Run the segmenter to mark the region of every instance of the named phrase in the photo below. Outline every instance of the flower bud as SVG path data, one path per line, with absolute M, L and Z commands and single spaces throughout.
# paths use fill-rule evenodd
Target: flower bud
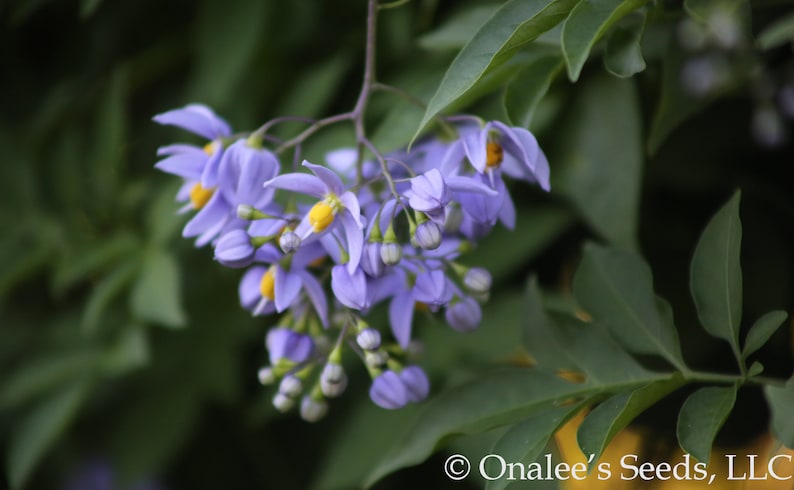
M 343 374 L 341 379 L 334 383 L 329 382 L 325 377 L 321 377 L 320 381 L 320 385 L 322 393 L 327 397 L 332 398 L 340 396 L 345 390 L 348 383 L 348 379 L 347 376 Z
M 303 388 L 302 383 L 300 379 L 293 375 L 286 375 L 282 380 L 279 386 L 279 393 L 291 398 L 295 398 L 301 394 Z
M 359 346 L 363 349 L 367 351 L 371 351 L 379 348 L 381 343 L 381 336 L 379 331 L 373 328 L 365 328 L 358 334 L 357 338 L 357 342 Z
M 426 374 L 419 366 L 408 366 L 398 374 L 406 389 L 406 393 L 408 401 L 413 402 L 420 402 L 428 397 L 430 384 Z
M 239 229 L 235 229 L 223 235 L 218 241 L 215 248 L 215 259 L 226 267 L 237 268 L 241 268 L 249 265 L 253 262 L 255 249 L 251 242 L 251 238 L 245 230 Z
M 291 397 L 285 395 L 279 392 L 274 396 L 273 400 L 273 404 L 275 408 L 281 412 L 287 412 L 293 407 L 295 403 L 295 399 Z
M 472 298 L 468 297 L 447 307 L 445 314 L 445 318 L 447 322 L 453 329 L 464 332 L 473 330 L 477 328 L 481 320 L 482 315 L 480 305 Z
M 307 335 L 298 333 L 288 328 L 278 327 L 270 330 L 266 337 L 266 346 L 269 351 L 270 358 L 270 362 L 274 365 L 283 359 L 289 360 L 294 363 L 301 363 L 307 361 L 314 353 L 314 343 L 311 337 Z
M 415 243 L 421 248 L 427 250 L 435 250 L 440 246 L 442 239 L 442 234 L 439 225 L 431 221 L 425 221 L 417 226 L 414 237 Z
M 392 371 L 385 371 L 374 379 L 369 391 L 370 397 L 374 403 L 383 408 L 388 409 L 397 409 L 406 405 L 408 401 L 408 394 L 405 385 L 398 375 Z
M 249 221 L 258 220 L 272 217 L 258 210 L 252 206 L 247 204 L 239 204 L 236 210 L 237 216 L 241 219 Z
M 383 243 L 380 248 L 380 255 L 382 262 L 386 265 L 395 265 L 399 263 L 402 257 L 402 249 L 398 243 L 389 242 L 387 243 Z
M 301 418 L 308 422 L 316 422 L 324 417 L 328 410 L 328 404 L 323 400 L 316 400 L 309 396 L 305 396 L 302 400 L 300 410 Z
M 388 356 L 385 352 L 379 351 L 366 351 L 365 354 L 365 361 L 366 365 L 370 368 L 378 368 L 384 365 L 388 360 Z
M 261 385 L 269 385 L 275 382 L 276 378 L 275 374 L 271 366 L 266 366 L 261 368 L 260 368 L 257 374 L 258 379 Z
M 300 247 L 301 243 L 301 239 L 295 232 L 291 231 L 286 231 L 282 233 L 279 239 L 279 245 L 281 249 L 285 254 L 289 254 L 294 252 Z
M 337 363 L 329 362 L 325 366 L 322 372 L 321 376 L 325 381 L 329 383 L 336 384 L 342 381 L 346 377 L 344 369 L 341 365 Z
M 475 267 L 468 270 L 465 274 L 463 280 L 464 284 L 469 291 L 480 294 L 489 292 L 492 284 L 492 276 L 485 268 Z
M 360 265 L 364 272 L 371 277 L 376 278 L 382 276 L 385 268 L 385 265 L 381 257 L 381 243 L 375 242 L 369 242 L 365 244 L 362 254 Z

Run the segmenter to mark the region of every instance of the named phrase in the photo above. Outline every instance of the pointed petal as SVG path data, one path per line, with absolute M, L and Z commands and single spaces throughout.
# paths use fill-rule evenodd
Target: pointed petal
M 190 153 L 204 156 L 205 159 L 208 155 L 200 148 L 194 145 L 178 143 L 164 146 L 158 148 L 156 153 L 158 157 L 163 156 L 169 156 L 184 153 Z
M 197 246 L 201 246 L 209 242 L 213 237 L 208 238 L 203 236 L 208 232 L 218 233 L 223 226 L 229 213 L 229 208 L 228 204 L 218 192 L 215 192 L 205 206 L 188 222 L 183 230 L 183 236 L 187 238 L 202 235 L 202 237 L 197 242 Z
M 505 188 L 503 202 L 498 215 L 499 219 L 507 229 L 513 230 L 515 226 L 516 216 L 516 212 L 514 204 L 509 192 Z
M 280 313 L 287 309 L 292 303 L 300 292 L 302 283 L 299 275 L 284 270 L 280 267 L 277 267 L 274 279 L 274 291 L 276 311 Z
M 280 175 L 265 182 L 264 186 L 296 192 L 313 196 L 319 198 L 323 198 L 327 193 L 326 185 L 317 177 L 312 175 L 301 173 L 291 173 Z
M 361 222 L 361 215 L 360 206 L 357 198 L 353 193 L 348 191 L 344 193 L 340 196 L 340 200 L 345 208 L 347 209 L 359 225 L 359 227 L 363 228 L 363 224 Z
M 440 168 L 441 173 L 445 176 L 456 175 L 460 172 L 461 163 L 465 155 L 465 149 L 462 141 L 458 140 L 451 145 L 444 156 L 443 160 L 441 161 Z
M 344 229 L 347 241 L 348 250 L 347 251 L 350 259 L 347 265 L 351 274 L 358 268 L 361 258 L 364 240 L 363 232 L 359 224 L 346 209 L 340 213 L 341 222 Z
M 487 156 L 487 129 L 483 129 L 471 133 L 462 138 L 462 142 L 465 150 L 466 155 L 472 165 L 478 172 L 482 173 L 486 170 Z
M 217 145 L 217 147 L 206 163 L 202 173 L 201 180 L 202 186 L 206 188 L 216 187 L 219 183 L 219 175 L 221 164 L 226 152 L 222 148 L 220 142 L 213 142 L 213 145 Z
M 157 169 L 183 178 L 192 181 L 199 181 L 204 167 L 207 160 L 206 155 L 201 152 L 197 153 L 191 152 L 189 153 L 183 153 L 174 155 L 159 161 L 154 165 Z
M 250 310 L 254 308 L 261 298 L 261 294 L 259 289 L 262 278 L 266 271 L 266 268 L 262 266 L 255 266 L 246 271 L 241 280 L 238 288 L 238 292 L 241 304 L 245 309 Z
M 202 104 L 191 104 L 182 108 L 173 110 L 153 116 L 153 120 L 158 123 L 164 125 L 173 125 L 204 137 L 209 140 L 221 137 L 228 137 L 231 133 L 231 129 L 227 122 L 218 116 L 208 107 Z
M 328 328 L 328 308 L 326 296 L 320 283 L 308 272 L 304 270 L 300 270 L 296 272 L 301 278 L 304 288 L 318 315 L 324 328 Z
M 389 317 L 393 334 L 398 342 L 403 348 L 407 348 L 411 335 L 411 330 L 414 308 L 414 299 L 411 291 L 404 291 L 394 296 L 389 307 Z
M 476 193 L 492 196 L 498 195 L 498 192 L 489 186 L 482 183 L 470 177 L 458 176 L 451 176 L 446 179 L 447 186 L 454 191 Z
M 304 159 L 302 165 L 306 167 L 320 179 L 325 185 L 328 190 L 339 196 L 344 192 L 344 186 L 340 177 L 333 171 L 323 166 L 313 164 Z

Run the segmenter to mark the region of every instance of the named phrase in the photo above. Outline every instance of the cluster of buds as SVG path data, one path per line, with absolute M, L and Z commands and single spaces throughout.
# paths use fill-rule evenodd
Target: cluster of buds
M 457 125 L 455 140 L 426 139 L 411 148 L 366 160 L 359 151 L 343 149 L 328 153 L 324 166 L 302 161 L 303 171 L 283 172 L 277 155 L 265 146 L 263 134 L 233 135 L 228 124 L 206 106 L 195 104 L 154 116 L 157 123 L 180 127 L 208 140 L 204 146 L 180 144 L 160 148 L 157 168 L 185 179 L 176 199 L 186 203 L 183 210 L 196 212 L 183 229 L 183 236 L 194 238 L 197 246 L 213 245 L 215 259 L 226 267 L 245 268 L 239 287 L 240 304 L 254 315 L 282 314 L 265 337 L 270 363 L 258 372 L 262 384 L 279 384 L 272 403 L 284 412 L 299 404 L 301 416 L 310 422 L 320 419 L 328 410 L 327 399 L 341 395 L 348 383 L 342 358 L 360 357 L 372 380 L 369 393 L 373 403 L 391 410 L 426 399 L 430 388 L 428 377 L 420 367 L 409 363 L 414 311 L 442 312 L 451 328 L 464 332 L 477 328 L 482 316 L 480 304 L 488 299 L 492 281 L 487 269 L 465 266 L 456 260 L 499 222 L 511 229 L 515 223 L 515 209 L 503 177 L 524 180 L 549 190 L 549 166 L 532 133 L 497 122 Z M 389 325 L 370 326 L 365 319 L 373 307 L 388 301 Z

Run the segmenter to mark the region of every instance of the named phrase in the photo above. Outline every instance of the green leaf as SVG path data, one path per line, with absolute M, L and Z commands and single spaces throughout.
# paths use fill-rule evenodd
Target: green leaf
M 462 48 L 472 37 L 472 33 L 476 33 L 485 21 L 489 19 L 498 8 L 497 4 L 479 5 L 474 4 L 457 12 L 437 28 L 419 37 L 417 41 L 420 47 L 429 50 L 452 50 Z
M 128 90 L 126 70 L 122 67 L 117 67 L 114 71 L 107 91 L 99 105 L 92 140 L 90 159 L 90 179 L 85 179 L 90 183 L 91 195 L 95 197 L 89 201 L 100 216 L 108 215 L 117 194 L 117 184 L 126 159 L 125 146 L 128 140 L 127 131 L 126 99 Z
M 620 80 L 605 74 L 599 74 L 580 88 L 559 139 L 565 142 L 562 151 L 548 158 L 554 167 L 552 174 L 552 186 L 568 199 L 587 223 L 599 234 L 615 245 L 630 250 L 636 250 L 639 200 L 644 159 L 640 140 L 642 123 L 634 80 Z
M 144 366 L 149 361 L 149 351 L 147 337 L 143 327 L 135 324 L 126 326 L 112 345 L 103 352 L 101 368 L 105 374 L 112 375 L 118 375 L 123 374 L 131 370 Z
M 646 66 L 641 49 L 641 42 L 644 30 L 646 16 L 644 15 L 626 19 L 632 21 L 615 27 L 607 39 L 604 60 L 605 67 L 608 72 L 620 78 L 627 78 L 645 70 Z
M 524 332 L 525 347 L 541 369 L 556 371 L 572 370 L 584 374 L 589 384 L 606 384 L 619 380 L 636 379 L 650 374 L 619 346 L 607 333 L 598 322 L 591 324 L 585 324 L 569 314 L 545 313 L 540 306 L 539 294 L 535 278 L 531 278 L 525 304 L 529 310 Z
M 611 440 L 633 420 L 645 410 L 684 384 L 683 377 L 675 376 L 669 379 L 653 382 L 636 390 L 619 394 L 601 403 L 588 414 L 577 431 L 577 440 L 583 454 L 587 456 L 594 455 L 589 465 L 590 471 L 596 466 L 603 452 Z
M 450 66 L 436 92 L 431 99 L 414 136 L 414 140 L 435 116 L 468 91 L 486 74 L 505 62 L 520 49 L 563 20 L 577 0 L 509 0 L 496 11 L 459 53 Z
M 742 232 L 739 210 L 741 194 L 737 191 L 734 195 L 714 216 L 706 227 L 699 240 L 691 263 L 690 290 L 696 306 L 700 322 L 708 333 L 729 342 L 737 358 L 741 361 L 739 345 L 739 332 L 742 314 L 742 273 L 740 259 Z
M 138 396 L 119 413 L 115 414 L 115 422 L 109 452 L 118 463 L 117 469 L 122 481 L 137 480 L 144 476 L 160 473 L 189 437 L 190 431 L 198 419 L 200 405 L 191 387 L 186 384 L 174 383 L 165 387 L 161 385 Z
M 35 467 L 46 452 L 70 423 L 75 416 L 79 407 L 85 399 L 88 392 L 88 382 L 79 380 L 64 387 L 32 409 L 15 427 L 11 432 L 8 450 L 7 470 L 12 489 L 21 489 Z
M 569 79 L 575 82 L 578 78 L 594 44 L 601 38 L 610 27 L 624 16 L 645 4 L 648 0 L 581 0 L 570 13 L 563 26 L 562 35 L 562 50 L 568 70 Z
M 788 313 L 780 310 L 775 310 L 767 313 L 758 319 L 753 325 L 747 334 L 742 351 L 742 358 L 745 359 L 750 355 L 762 347 L 780 327 L 788 317 Z
M 498 440 L 488 454 L 500 455 L 506 462 L 526 465 L 536 460 L 541 454 L 556 431 L 581 409 L 581 404 L 551 408 L 533 415 L 513 426 Z M 494 480 L 488 480 L 485 486 L 486 490 L 502 490 L 512 482 L 506 478 L 499 478 Z M 495 460 L 488 460 L 485 465 L 486 473 L 493 476 L 497 475 L 501 468 L 494 468 Z
M 677 332 L 674 325 L 659 310 L 653 288 L 651 270 L 641 258 L 631 253 L 589 243 L 585 246 L 584 255 L 573 281 L 574 295 L 587 312 L 607 327 L 617 340 L 633 352 L 662 356 L 681 371 L 687 371 L 682 359 Z
M 748 369 L 747 375 L 748 377 L 752 377 L 760 375 L 764 370 L 764 365 L 757 361 L 754 361 L 750 367 Z
M 766 50 L 774 48 L 788 42 L 794 41 L 794 12 L 789 14 L 775 21 L 764 29 L 759 35 L 757 39 L 757 43 L 760 48 Z
M 184 327 L 186 323 L 186 317 L 180 301 L 180 279 L 178 266 L 171 254 L 159 249 L 152 249 L 145 255 L 141 273 L 132 290 L 130 298 L 132 312 L 138 318 L 172 328 Z
M 88 377 L 98 364 L 99 356 L 97 351 L 83 349 L 76 351 L 54 351 L 26 361 L 21 367 L 4 375 L 3 381 L 0 385 L 0 408 L 16 407 L 31 400 L 35 397 L 55 388 L 67 384 L 70 380 Z
M 196 44 L 194 50 L 193 97 L 187 98 L 202 100 L 213 106 L 225 105 L 241 96 L 235 88 L 242 82 L 247 69 L 253 64 L 258 50 L 262 45 L 274 3 L 251 0 L 245 0 L 230 3 L 202 2 L 197 10 L 195 25 L 196 33 Z
M 89 243 L 77 247 L 76 254 L 66 256 L 61 264 L 55 271 L 52 287 L 56 294 L 61 294 L 71 287 L 80 282 L 89 279 L 108 265 L 135 252 L 140 245 L 136 236 L 126 232 L 122 231 L 100 241 Z M 173 201 L 173 194 L 170 199 Z
M 90 294 L 84 310 L 81 323 L 83 331 L 90 334 L 96 332 L 103 314 L 110 303 L 125 290 L 126 286 L 133 280 L 140 264 L 138 257 L 134 256 L 118 266 L 99 281 Z
M 643 379 L 617 382 L 604 385 L 573 384 L 541 371 L 529 369 L 516 369 L 490 372 L 471 382 L 442 394 L 430 401 L 415 423 L 406 430 L 392 451 L 387 454 L 380 464 L 374 468 L 367 481 L 368 486 L 395 470 L 419 463 L 429 456 L 440 444 L 453 435 L 476 433 L 517 422 L 542 410 L 546 410 L 577 399 L 583 401 L 596 394 L 611 393 L 642 385 L 660 378 L 656 375 Z
M 677 438 L 682 449 L 693 456 L 699 461 L 708 464 L 712 445 L 717 434 L 733 408 L 736 399 L 737 387 L 706 387 L 700 389 L 688 397 L 681 408 L 678 419 L 677 428 Z
M 782 387 L 767 385 L 765 388 L 765 393 L 771 412 L 771 429 L 773 434 L 782 444 L 791 449 L 794 448 L 794 419 L 791 415 L 794 410 L 794 376 Z
M 559 54 L 551 54 L 541 57 L 531 62 L 511 79 L 506 87 L 504 94 L 505 111 L 511 124 L 529 128 L 534 112 L 539 102 L 548 91 L 551 84 L 563 67 L 563 62 Z

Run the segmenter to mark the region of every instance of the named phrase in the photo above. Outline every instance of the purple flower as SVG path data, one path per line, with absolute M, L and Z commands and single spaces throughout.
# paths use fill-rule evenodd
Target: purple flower
M 449 280 L 442 270 L 433 270 L 419 275 L 416 279 L 414 290 L 414 299 L 429 306 L 434 311 L 447 303 L 452 299 L 453 291 L 451 287 L 448 287 Z
M 227 122 L 218 116 L 207 106 L 200 104 L 191 104 L 182 108 L 173 110 L 154 116 L 153 120 L 159 124 L 176 126 L 203 137 L 210 141 L 203 149 L 190 145 L 172 145 L 158 149 L 158 155 L 167 155 L 171 157 L 156 163 L 156 168 L 182 177 L 198 185 L 201 190 L 210 191 L 217 185 L 217 172 L 223 153 L 223 145 L 221 139 L 231 137 L 231 129 Z
M 427 376 L 423 370 L 417 366 L 408 366 L 399 372 L 399 377 L 406 389 L 407 398 L 409 402 L 420 402 L 428 397 L 430 385 Z
M 478 327 L 482 317 L 482 312 L 480 306 L 477 301 L 470 297 L 463 297 L 462 299 L 447 306 L 445 313 L 445 318 L 447 322 L 453 329 L 465 332 L 474 330 Z
M 266 182 L 265 187 L 277 189 L 283 189 L 313 196 L 322 200 L 313 205 L 295 231 L 304 241 L 311 234 L 319 234 L 331 230 L 340 222 L 347 239 L 349 261 L 347 265 L 348 269 L 351 274 L 357 269 L 360 261 L 363 245 L 363 228 L 360 218 L 360 209 L 358 200 L 352 192 L 344 190 L 343 183 L 337 174 L 327 168 L 304 161 L 303 166 L 307 167 L 314 175 L 299 173 L 283 174 Z
M 303 247 L 292 256 L 289 269 L 285 269 L 280 263 L 282 255 L 272 244 L 266 244 L 255 253 L 255 261 L 271 264 L 269 267 L 257 266 L 251 268 L 244 275 L 240 283 L 239 294 L 242 306 L 256 315 L 268 314 L 274 312 L 282 312 L 300 300 L 300 293 L 304 290 L 324 326 L 328 326 L 327 301 L 322 287 L 318 280 L 306 269 L 311 263 L 324 255 L 322 248 L 319 244 Z
M 258 209 L 265 209 L 272 200 L 273 190 L 263 189 L 261 184 L 277 174 L 279 166 L 275 156 L 267 150 L 250 146 L 247 140 L 240 139 L 228 148 L 221 162 L 217 180 L 218 192 L 214 192 L 205 205 L 184 228 L 182 236 L 189 237 L 198 236 L 197 245 L 203 245 L 230 227 L 245 227 L 247 223 L 237 217 L 237 206 L 244 203 Z
M 298 333 L 288 328 L 273 328 L 268 333 L 266 339 L 266 346 L 269 352 L 271 365 L 276 365 L 280 360 L 285 359 L 295 363 L 302 363 L 309 359 L 314 353 L 314 343 L 310 336 Z
M 411 179 L 411 189 L 407 194 L 409 198 L 409 205 L 414 209 L 422 212 L 439 225 L 443 225 L 446 217 L 446 207 L 450 203 L 452 191 L 479 193 L 496 197 L 497 192 L 489 187 L 469 177 L 457 176 L 450 176 L 444 177 L 436 167 L 425 173 Z
M 216 244 L 215 249 L 215 256 L 216 260 L 225 266 L 233 268 L 241 268 L 250 265 L 254 259 L 255 249 L 251 242 L 251 238 L 245 230 L 239 229 L 235 229 L 223 235 Z
M 455 166 L 459 164 L 463 157 L 467 157 L 472 166 L 481 174 L 490 173 L 499 170 L 514 178 L 525 180 L 537 184 L 546 191 L 550 190 L 548 161 L 531 132 L 521 127 L 509 127 L 500 121 L 491 121 L 479 130 L 469 131 L 457 142 L 451 146 L 441 171 L 445 174 L 455 170 Z
M 499 220 L 509 229 L 513 229 L 515 222 L 515 208 L 512 200 L 501 177 L 499 176 L 492 176 L 493 180 L 493 187 L 497 194 L 495 195 L 487 195 L 479 193 L 461 192 L 457 193 L 456 197 L 461 204 L 462 209 L 474 220 L 480 223 L 492 226 Z M 484 184 L 489 180 L 483 175 L 475 175 L 473 178 Z
M 408 392 L 404 383 L 398 375 L 392 371 L 385 371 L 376 377 L 373 381 L 368 394 L 374 403 L 383 408 L 392 410 L 401 408 L 407 404 L 409 400 Z

